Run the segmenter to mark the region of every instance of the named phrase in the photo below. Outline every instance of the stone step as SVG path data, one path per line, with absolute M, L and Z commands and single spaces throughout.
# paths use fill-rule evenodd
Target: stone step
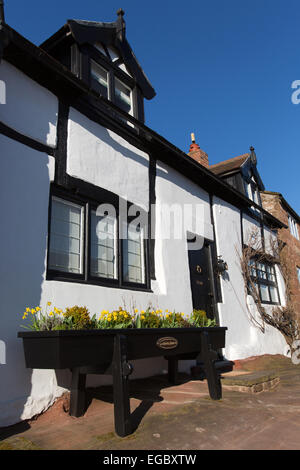
M 280 378 L 277 372 L 271 371 L 257 371 L 252 373 L 237 375 L 222 377 L 222 385 L 225 389 L 230 390 L 238 391 L 240 392 L 257 393 L 270 390 L 274 388 L 280 382 Z

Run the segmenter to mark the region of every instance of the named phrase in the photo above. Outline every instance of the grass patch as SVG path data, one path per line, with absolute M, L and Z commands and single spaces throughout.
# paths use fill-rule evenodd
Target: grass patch
M 18 438 L 9 439 L 1 442 L 0 445 L 0 450 L 42 450 L 42 449 L 31 441 L 23 437 L 16 437 Z

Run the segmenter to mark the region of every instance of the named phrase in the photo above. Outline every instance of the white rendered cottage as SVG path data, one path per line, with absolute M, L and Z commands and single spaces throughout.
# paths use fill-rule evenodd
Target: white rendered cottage
M 239 264 L 239 251 L 253 227 L 259 227 L 261 235 L 269 234 L 282 224 L 248 197 L 149 128 L 144 123 L 143 100 L 153 98 L 155 93 L 126 40 L 123 12 L 119 10 L 117 21 L 113 23 L 101 23 L 71 20 L 38 48 L 4 23 L 3 11 L 0 21 L 0 81 L 1 89 L 0 120 L 0 147 L 2 219 L 1 228 L 1 304 L 0 327 L 1 354 L 0 375 L 0 426 L 6 426 L 31 417 L 47 408 L 68 387 L 69 373 L 61 374 L 51 370 L 26 370 L 21 340 L 16 339 L 25 306 L 45 305 L 49 301 L 62 308 L 75 305 L 86 305 L 92 314 L 124 305 L 145 308 L 150 304 L 155 307 L 190 313 L 193 308 L 203 308 L 223 326 L 228 326 L 225 356 L 232 360 L 265 353 L 287 354 L 287 345 L 282 335 L 272 327 L 267 327 L 264 334 L 250 322 L 244 283 Z M 96 236 L 97 209 L 100 204 L 111 204 L 115 209 L 110 226 L 114 242 L 101 247 Z M 138 239 L 131 243 L 120 237 L 125 223 L 138 214 L 129 212 L 133 203 L 146 221 Z M 136 363 L 135 376 L 147 376 L 162 372 L 166 367 L 163 359 Z M 276 265 L 276 302 L 285 303 L 284 284 L 279 269 Z M 165 236 L 170 226 L 165 210 L 171 207 L 176 217 L 170 236 Z M 188 243 L 194 236 L 205 244 L 188 251 Z M 218 256 L 227 263 L 228 269 L 223 275 L 218 273 Z

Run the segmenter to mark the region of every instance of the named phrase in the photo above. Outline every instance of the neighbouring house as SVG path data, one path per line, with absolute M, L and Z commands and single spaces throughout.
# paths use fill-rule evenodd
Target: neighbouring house
M 243 248 L 254 229 L 258 229 L 268 251 L 268 239 L 276 237 L 274 230 L 284 228 L 286 224 L 260 206 L 259 192 L 264 188 L 257 171 L 254 153 L 239 158 L 239 167 L 230 166 L 219 174 L 215 165 L 209 167 L 207 156 L 194 141 L 188 155 L 145 125 L 143 101 L 155 97 L 155 92 L 126 39 L 124 18 L 121 9 L 116 21 L 111 23 L 70 20 L 38 48 L 6 24 L 0 7 L 0 83 L 5 85 L 5 104 L 0 104 L 1 192 L 3 207 L 1 230 L 1 297 L 0 340 L 5 346 L 5 361 L 1 364 L 0 427 L 31 417 L 48 408 L 69 386 L 69 371 L 27 370 L 25 366 L 22 344 L 17 335 L 25 306 L 45 306 L 49 300 L 61 308 L 85 304 L 92 314 L 125 305 L 129 308 L 155 307 L 189 313 L 195 308 L 205 310 L 209 316 L 228 328 L 225 356 L 233 360 L 261 354 L 287 354 L 288 346 L 280 332 L 268 325 L 263 333 L 250 319 L 257 314 L 241 272 L 240 257 Z M 252 266 L 267 310 L 285 303 L 285 284 L 278 264 L 275 259 L 266 266 Z M 136 362 L 134 377 L 149 376 L 166 370 L 165 362 L 162 358 Z M 109 207 L 114 209 L 108 218 L 106 228 L 112 235 L 108 241 L 103 241 L 96 228 Z M 141 221 L 135 238 L 129 236 L 129 223 L 139 216 Z M 93 384 L 105 383 L 100 376 Z M 188 367 L 185 360 L 181 367 Z
M 278 230 L 278 237 L 282 244 L 282 255 L 285 262 L 287 273 L 289 288 L 290 301 L 297 316 L 298 324 L 300 324 L 300 218 L 296 211 L 290 206 L 281 193 L 269 191 L 261 191 L 260 195 L 261 197 L 263 207 L 270 213 L 283 222 L 285 226 Z

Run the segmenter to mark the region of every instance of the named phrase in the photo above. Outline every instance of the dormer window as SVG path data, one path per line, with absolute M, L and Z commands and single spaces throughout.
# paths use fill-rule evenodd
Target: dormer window
M 132 115 L 133 114 L 132 97 L 132 90 L 118 79 L 116 77 L 115 79 L 115 104 L 120 107 L 124 111 Z
M 123 72 L 118 73 L 115 69 L 107 64 L 107 68 L 105 67 L 106 63 L 92 59 L 90 61 L 90 75 L 91 85 L 100 95 L 116 104 L 117 106 L 130 115 L 135 116 L 133 105 L 133 90 L 130 85 L 132 81 L 131 77 L 127 78 Z
M 299 239 L 299 234 L 297 224 L 294 218 L 289 215 L 288 218 L 288 220 L 290 232 L 298 241 Z
M 57 60 L 64 64 L 76 77 L 83 81 L 92 89 L 99 93 L 99 95 L 112 102 L 122 110 L 141 122 L 145 121 L 144 110 L 144 99 L 151 100 L 155 95 L 155 91 L 152 86 L 137 59 L 126 39 L 126 29 L 123 10 L 119 9 L 116 21 L 108 23 L 80 20 L 68 20 L 66 25 L 44 42 L 40 47 Z M 112 106 L 112 115 L 117 119 L 134 128 L 135 126 Z
M 246 194 L 249 199 L 258 205 L 261 205 L 260 197 L 259 192 L 257 185 L 254 181 L 252 177 L 250 181 L 245 181 L 245 184 Z
M 93 60 L 91 60 L 91 78 L 97 81 L 97 86 L 98 86 L 100 90 L 101 95 L 105 97 L 106 98 L 108 98 L 108 71 L 106 70 Z

